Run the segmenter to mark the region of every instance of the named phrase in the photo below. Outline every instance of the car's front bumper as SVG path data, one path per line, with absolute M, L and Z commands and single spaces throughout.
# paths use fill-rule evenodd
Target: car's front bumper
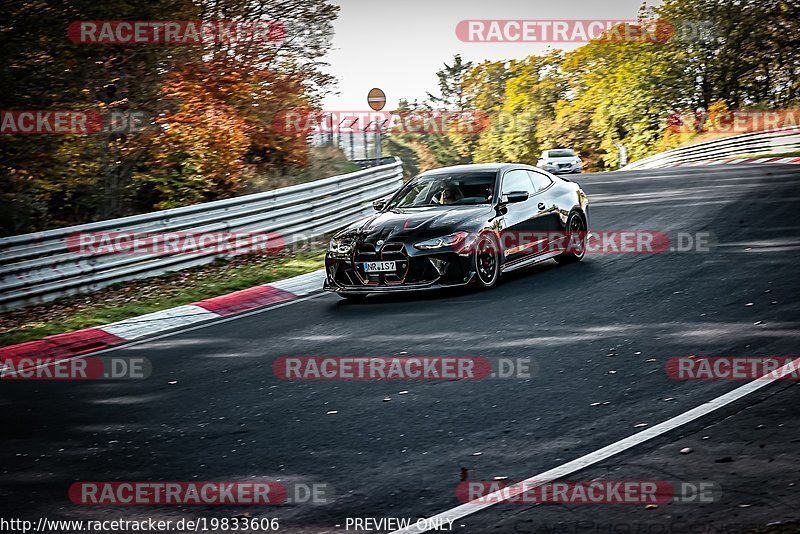
M 578 164 L 571 164 L 567 165 L 560 166 L 556 165 L 546 165 L 541 168 L 553 174 L 557 174 L 578 173 L 582 172 L 582 165 Z
M 421 251 L 402 243 L 387 243 L 379 248 L 362 242 L 351 255 L 345 258 L 328 253 L 325 260 L 326 274 L 324 289 L 338 293 L 361 294 L 403 292 L 437 289 L 467 285 L 473 281 L 472 255 L 468 253 L 458 253 L 450 249 Z M 366 273 L 362 263 L 370 261 L 396 261 L 397 270 L 389 273 Z
M 473 272 L 466 281 L 458 283 L 449 283 L 445 284 L 437 282 L 433 282 L 420 284 L 411 284 L 388 286 L 341 286 L 334 283 L 327 277 L 322 288 L 327 291 L 344 294 L 362 295 L 377 294 L 385 294 L 424 291 L 431 291 L 466 286 L 473 282 L 475 276 Z

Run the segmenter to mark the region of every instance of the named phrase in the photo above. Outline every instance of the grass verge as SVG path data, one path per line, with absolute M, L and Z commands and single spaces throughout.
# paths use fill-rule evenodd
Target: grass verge
M 325 245 L 318 241 L 298 251 L 287 251 L 274 255 L 241 257 L 156 277 L 117 284 L 89 294 L 68 297 L 46 304 L 31 306 L 0 315 L 0 347 L 42 338 L 46 336 L 109 323 L 181 305 L 317 270 L 324 266 Z

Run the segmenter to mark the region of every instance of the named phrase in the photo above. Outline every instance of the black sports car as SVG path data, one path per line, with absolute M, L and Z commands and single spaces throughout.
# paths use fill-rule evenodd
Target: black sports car
M 584 255 L 588 224 L 588 198 L 577 184 L 529 165 L 496 163 L 448 167 L 425 172 L 413 178 L 391 197 L 374 201 L 373 206 L 378 213 L 355 223 L 333 235 L 326 257 L 326 289 L 338 293 L 345 298 L 360 299 L 369 294 L 458 286 L 474 283 L 483 288 L 493 287 L 502 273 L 552 258 L 561 263 L 580 261 Z

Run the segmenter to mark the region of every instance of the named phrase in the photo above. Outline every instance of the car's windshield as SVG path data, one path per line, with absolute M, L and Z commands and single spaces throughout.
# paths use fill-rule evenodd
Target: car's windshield
M 433 173 L 421 175 L 413 179 L 396 195 L 389 208 L 402 208 L 447 205 L 465 205 L 486 204 L 491 202 L 493 198 L 496 173 L 492 171 L 473 171 L 471 172 L 443 173 Z
M 549 157 L 553 158 L 566 157 L 572 157 L 576 156 L 575 152 L 571 150 L 567 149 L 562 149 L 558 150 L 549 150 Z

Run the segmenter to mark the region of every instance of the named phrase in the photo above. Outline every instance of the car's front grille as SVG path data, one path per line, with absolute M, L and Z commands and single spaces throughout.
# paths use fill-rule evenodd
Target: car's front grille
M 354 261 L 361 262 L 376 261 L 378 257 L 375 247 L 371 244 L 361 243 L 356 246 L 356 250 L 355 254 Z
M 363 285 L 398 285 L 403 283 L 408 272 L 409 260 L 402 243 L 387 243 L 377 248 L 371 244 L 365 243 L 359 243 L 356 248 L 353 259 L 353 269 Z M 368 273 L 364 271 L 363 263 L 374 261 L 396 261 L 396 271 L 381 273 Z
M 385 261 L 396 261 L 397 271 L 393 273 L 384 273 L 384 280 L 387 285 L 402 284 L 408 271 L 409 263 L 408 257 L 405 251 L 403 243 L 387 243 L 380 249 L 380 260 Z

